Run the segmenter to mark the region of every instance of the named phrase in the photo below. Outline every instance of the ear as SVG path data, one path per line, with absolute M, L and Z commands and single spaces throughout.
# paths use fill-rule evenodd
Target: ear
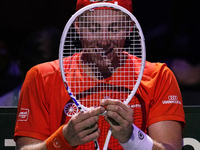
M 79 35 L 80 33 L 80 31 L 78 18 L 76 18 L 73 24 L 74 24 L 76 30 Z
M 134 28 L 135 22 L 132 21 L 130 24 L 130 27 L 127 33 L 127 36 L 130 36 L 131 32 L 133 32 Z

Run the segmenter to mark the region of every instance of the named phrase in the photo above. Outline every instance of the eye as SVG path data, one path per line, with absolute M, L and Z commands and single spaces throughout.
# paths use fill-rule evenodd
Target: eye
M 122 22 L 113 22 L 115 23 L 111 23 L 108 28 L 108 31 L 113 33 L 117 33 L 121 31 L 122 30 L 124 30 L 125 26 L 126 25 Z
M 108 31 L 111 32 L 115 33 L 120 31 L 121 30 L 121 26 L 119 26 L 119 23 L 115 22 L 113 23 L 111 23 L 108 28 Z
M 93 33 L 100 31 L 100 24 L 91 22 L 87 24 L 88 28 L 89 31 Z

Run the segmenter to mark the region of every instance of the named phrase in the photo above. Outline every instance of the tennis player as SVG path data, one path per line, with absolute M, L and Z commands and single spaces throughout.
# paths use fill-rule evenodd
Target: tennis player
M 98 138 L 100 149 L 103 146 L 108 129 L 111 127 L 112 135 L 108 149 L 143 150 L 182 150 L 182 129 L 185 124 L 185 118 L 183 108 L 181 93 L 175 77 L 169 68 L 165 64 L 159 63 L 154 63 L 146 62 L 144 74 L 138 90 L 133 98 L 135 103 L 130 102 L 129 107 L 116 99 L 102 99 L 99 107 L 92 108 L 88 111 L 82 112 L 78 112 L 78 108 L 74 105 L 64 86 L 60 72 L 58 60 L 45 63 L 35 66 L 28 71 L 27 75 L 22 87 L 18 108 L 14 137 L 18 149 L 47 150 L 54 150 L 94 149 L 94 140 Z M 69 57 L 68 59 L 82 59 L 82 63 L 88 63 L 95 62 L 98 68 L 107 68 L 107 63 L 116 69 L 120 66 L 120 60 L 113 50 L 113 47 L 123 47 L 126 39 L 95 42 L 92 39 L 81 42 L 82 46 L 87 45 L 87 46 L 102 48 L 107 57 L 106 61 L 97 61 L 97 57 L 101 57 L 101 55 L 83 55 L 80 53 L 75 54 L 73 58 Z M 109 0 L 110 3 L 117 3 L 132 12 L 132 0 Z M 77 0 L 77 10 L 92 3 L 88 0 Z M 107 110 L 107 117 L 98 116 Z M 109 78 L 110 74 L 105 74 L 102 78 Z M 109 26 L 104 24 L 100 24 L 100 26 Z M 112 22 L 112 18 L 110 18 L 110 25 Z M 97 28 L 89 28 L 92 30 Z M 77 26 L 77 31 L 80 29 Z M 90 58 L 88 62 L 88 57 Z

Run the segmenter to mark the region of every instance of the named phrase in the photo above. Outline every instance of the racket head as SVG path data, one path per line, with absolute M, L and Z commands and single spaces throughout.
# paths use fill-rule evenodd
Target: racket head
M 145 42 L 142 30 L 138 21 L 128 10 L 116 4 L 101 2 L 102 3 L 97 3 L 86 6 L 79 10 L 70 18 L 65 27 L 62 36 L 59 51 L 59 61 L 62 78 L 65 86 L 71 98 L 80 109 L 85 110 L 90 107 L 98 107 L 100 99 L 118 99 L 122 101 L 126 104 L 128 104 L 135 94 L 140 84 L 145 66 L 146 54 Z M 106 138 L 106 134 L 110 127 L 106 125 L 105 120 L 100 117 L 98 124 L 101 131 L 100 137 L 98 140 L 102 149 Z M 120 149 L 118 142 L 112 138 L 108 147 L 110 136 L 106 141 L 106 147 L 117 149 Z M 137 116 L 141 114 L 141 110 L 134 110 L 134 115 Z M 92 58 L 87 55 L 90 54 L 99 61 L 91 60 Z M 89 149 L 93 149 L 89 146 L 93 144 L 84 144 Z M 106 41 L 110 41 L 106 44 L 111 47 L 110 49 L 105 46 Z M 101 70 L 101 63 L 105 64 Z M 104 14 L 107 18 L 102 18 Z M 141 125 L 140 120 L 137 124 Z M 135 105 L 139 105 L 138 101 Z M 131 102 L 131 105 L 136 103 Z M 89 19 L 86 21 L 83 19 Z M 105 57 L 104 55 L 110 55 Z M 114 65 L 116 62 L 117 66 Z
M 94 92 L 103 94 L 101 88 L 107 88 L 107 90 L 111 88 L 110 84 L 105 83 L 107 79 L 118 71 L 127 63 L 129 58 L 128 53 L 131 54 L 131 59 L 135 59 L 137 58 L 136 62 L 138 63 L 133 70 L 127 72 L 131 72 L 130 75 L 126 74 L 127 70 L 122 70 L 125 72 L 117 76 L 115 80 L 121 81 L 120 83 L 114 82 L 111 85 L 115 88 L 114 91 L 120 87 L 125 87 L 124 91 L 125 90 L 129 89 L 127 97 L 122 99 L 126 104 L 131 100 L 137 90 L 141 80 L 145 64 L 146 55 L 145 49 L 145 45 L 143 33 L 139 23 L 135 17 L 126 9 L 116 4 L 101 2 L 103 3 L 97 3 L 86 6 L 79 10 L 70 18 L 65 27 L 62 35 L 61 40 L 59 51 L 59 59 L 60 67 L 62 78 L 67 90 L 70 95 L 72 99 L 78 107 L 81 104 L 87 107 L 99 106 L 99 98 L 114 98 L 109 95 L 105 95 L 98 97 L 95 101 L 97 102 L 91 102 L 90 104 L 86 104 L 86 101 L 82 101 L 80 97 L 84 97 L 90 95 Z M 117 67 L 113 66 L 107 58 L 103 56 L 98 60 L 100 61 L 93 62 L 86 60 L 92 58 L 88 56 L 89 53 L 93 55 L 97 59 L 101 57 L 95 55 L 97 54 L 100 55 L 105 55 L 106 51 L 101 49 L 107 49 L 100 44 L 103 48 L 97 46 L 98 43 L 95 38 L 96 36 L 102 43 L 109 39 L 112 43 L 114 38 L 118 38 L 113 45 L 115 44 L 120 47 L 114 48 L 116 54 L 118 50 L 117 58 L 119 56 L 122 61 L 119 66 L 119 61 Z M 122 84 L 122 79 L 132 75 L 135 77 L 130 77 L 129 80 L 134 79 L 134 81 L 131 81 L 132 86 L 128 87 Z M 99 67 L 96 67 L 96 64 L 101 63 L 109 64 L 107 68 L 106 67 L 97 74 L 93 73 L 99 70 Z M 120 40 L 125 38 L 126 35 L 128 45 L 126 48 L 121 46 Z M 80 62 L 77 62 L 80 56 L 72 55 L 76 53 L 81 53 L 82 57 L 85 53 L 86 55 L 85 60 L 81 60 Z M 111 31 L 116 29 L 116 33 L 107 34 L 104 32 L 110 32 L 106 28 L 112 23 Z M 101 22 L 104 22 L 105 26 L 100 28 L 96 18 L 101 19 Z M 93 67 L 92 74 L 90 74 L 88 70 L 88 66 Z M 83 72 L 87 72 L 86 74 L 95 80 L 88 79 Z M 122 33 L 118 34 L 118 30 L 126 30 Z M 79 74 L 79 79 L 75 79 L 75 75 Z M 87 40 L 91 42 L 86 43 L 80 42 Z M 87 33 L 85 32 L 96 32 L 95 34 Z M 90 45 L 92 42 L 97 44 L 93 44 L 94 48 Z M 129 68 L 133 62 L 129 61 Z M 111 72 L 111 75 L 107 75 L 106 72 Z M 96 85 L 98 87 L 90 89 Z M 85 91 L 91 93 L 82 93 Z M 103 71 L 105 74 L 102 78 Z M 129 83 L 125 80 L 125 84 Z M 89 81 L 89 84 L 84 84 Z M 94 96 L 89 99 L 94 99 Z M 104 14 L 106 17 L 102 18 Z M 69 60 L 68 56 L 71 56 Z M 79 84 L 75 84 L 76 81 Z M 99 24 L 103 26 L 102 23 Z M 121 16 L 121 20 L 119 19 Z M 103 51 L 101 54 L 101 50 Z M 76 69 L 76 73 L 74 72 Z M 88 86 L 88 88 L 84 87 Z

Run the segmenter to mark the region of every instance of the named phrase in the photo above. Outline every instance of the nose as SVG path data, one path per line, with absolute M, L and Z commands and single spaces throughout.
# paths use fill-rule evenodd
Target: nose
M 111 48 L 111 37 L 109 35 L 108 31 L 104 30 L 102 30 L 98 37 L 97 42 L 97 46 L 100 48 L 106 49 L 106 50 Z
M 97 45 L 99 48 L 108 49 L 111 47 L 111 43 L 110 39 L 98 39 L 97 44 Z

